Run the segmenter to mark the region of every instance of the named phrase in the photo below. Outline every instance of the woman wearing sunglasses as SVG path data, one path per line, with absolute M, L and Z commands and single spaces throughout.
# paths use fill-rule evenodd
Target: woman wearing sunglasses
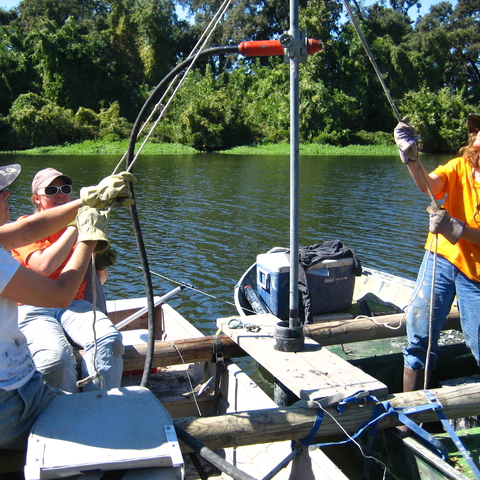
M 0 449 L 25 449 L 27 437 L 31 427 L 52 398 L 64 393 L 45 384 L 40 373 L 36 371 L 25 337 L 18 328 L 18 301 L 45 307 L 65 307 L 71 302 L 83 279 L 93 251 L 98 248 L 97 240 L 105 241 L 108 221 L 96 208 L 86 208 L 81 206 L 104 208 L 114 203 L 127 206 L 133 202 L 128 183 L 136 180 L 129 174 L 121 174 L 105 178 L 97 187 L 87 187 L 81 191 L 81 199 L 74 200 L 62 206 L 32 215 L 22 221 L 10 222 L 9 205 L 10 187 L 22 171 L 19 164 L 0 166 L 0 394 Z M 23 266 L 7 252 L 56 232 L 69 222 L 74 220 L 80 208 L 77 218 L 78 230 L 78 241 L 75 250 L 55 282 Z
M 121 335 L 105 314 L 95 308 L 83 297 L 86 284 L 84 279 L 74 299 L 67 308 L 44 308 L 27 305 L 19 305 L 19 326 L 26 338 L 37 370 L 41 372 L 46 383 L 51 386 L 72 393 L 80 391 L 77 385 L 78 376 L 75 357 L 73 353 L 73 345 L 84 349 L 85 353 L 81 366 L 81 379 L 94 376 L 97 370 L 100 375 L 83 387 L 84 391 L 119 387 L 122 374 L 124 349 Z M 12 251 L 13 256 L 27 267 L 55 281 L 73 253 L 77 242 L 77 229 L 75 224 L 70 224 L 59 231 L 34 243 Z M 36 212 L 43 212 L 71 202 L 72 182 L 70 177 L 52 168 L 47 168 L 38 172 L 32 181 L 32 199 Z M 93 327 L 95 317 L 95 334 Z

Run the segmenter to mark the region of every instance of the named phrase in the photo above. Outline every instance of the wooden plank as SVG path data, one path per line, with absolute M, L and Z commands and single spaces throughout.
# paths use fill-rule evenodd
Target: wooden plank
M 227 460 L 255 478 L 263 478 L 278 465 L 279 461 L 288 456 L 291 451 L 291 440 L 251 445 L 225 450 Z M 274 401 L 235 364 L 229 363 L 228 367 L 228 381 L 220 383 L 223 396 L 228 399 L 228 407 L 226 413 L 234 414 L 238 411 L 253 411 L 263 409 L 276 408 Z M 347 478 L 325 453 L 319 449 L 310 451 L 306 450 L 290 464 L 276 474 L 275 480 L 305 480 L 309 479 L 336 480 L 347 480 Z
M 378 396 L 383 396 L 387 394 L 387 388 L 384 384 L 332 353 L 310 338 L 305 338 L 305 349 L 300 352 L 281 352 L 274 349 L 274 336 L 275 326 L 281 320 L 270 314 L 254 316 L 255 325 L 261 327 L 258 332 L 248 331 L 244 328 L 230 328 L 228 325 L 231 319 L 238 319 L 242 321 L 250 321 L 245 317 L 230 317 L 217 319 L 217 326 L 228 336 L 257 361 L 299 398 L 305 400 L 321 399 L 339 394 L 349 396 L 359 391 L 367 391 Z

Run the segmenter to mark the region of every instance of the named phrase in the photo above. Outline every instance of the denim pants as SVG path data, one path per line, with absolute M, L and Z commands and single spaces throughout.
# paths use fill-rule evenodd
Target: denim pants
M 456 267 L 442 256 L 437 255 L 435 272 L 432 317 L 432 328 L 431 351 L 429 369 L 434 369 L 438 358 L 438 341 L 447 316 L 450 311 L 456 294 L 463 333 L 466 344 L 480 366 L 480 282 L 473 281 L 467 277 Z M 420 370 L 425 368 L 429 337 L 430 302 L 433 270 L 434 264 L 434 256 L 431 252 L 427 251 L 424 257 L 418 276 L 414 294 L 414 299 L 407 312 L 407 332 L 409 345 L 403 350 L 405 366 L 415 370 Z
M 67 309 L 53 308 L 44 308 L 25 305 L 19 307 L 19 327 L 25 336 L 37 370 L 41 372 L 46 383 L 51 386 L 72 393 L 79 392 L 76 384 L 78 377 L 75 357 L 73 353 L 73 346 L 83 348 L 85 353 L 81 365 L 81 379 L 95 373 L 94 358 L 96 359 L 96 367 L 102 378 L 97 378 L 83 387 L 83 391 L 104 389 L 119 388 L 123 367 L 123 358 L 124 348 L 122 342 L 122 335 L 117 330 L 108 317 L 99 311 L 95 311 L 95 335 L 97 340 L 96 353 L 95 348 L 93 325 L 94 314 L 92 304 L 84 300 L 74 300 Z
M 60 390 L 52 388 L 46 385 L 43 380 L 41 374 L 37 371 L 27 383 L 18 389 L 9 391 L 0 389 L 0 449 L 11 449 L 20 450 L 25 449 L 28 436 L 31 428 L 38 417 L 46 407 L 50 400 L 55 397 L 64 393 Z

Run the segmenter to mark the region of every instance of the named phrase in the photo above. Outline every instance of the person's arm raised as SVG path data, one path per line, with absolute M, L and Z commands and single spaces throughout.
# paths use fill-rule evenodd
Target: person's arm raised
M 78 244 L 72 256 L 56 281 L 50 279 L 21 265 L 10 281 L 3 290 L 2 297 L 21 303 L 42 307 L 66 308 L 71 302 L 75 296 L 84 277 L 92 254 L 97 242 L 95 241 L 86 241 Z
M 408 122 L 408 118 L 404 117 L 397 125 L 394 130 L 394 137 L 398 148 L 401 161 L 408 167 L 411 176 L 418 187 L 421 191 L 435 196 L 443 192 L 444 184 L 442 179 L 437 174 L 428 174 L 418 158 L 418 152 L 417 141 L 419 138 L 414 128 Z
M 66 204 L 44 211 L 35 214 L 23 219 L 0 226 L 0 244 L 5 250 L 9 250 L 31 244 L 60 230 L 66 225 L 75 219 L 78 209 L 83 205 L 81 200 L 75 200 Z
M 91 187 L 85 187 L 81 189 L 81 199 L 75 200 L 64 205 L 35 214 L 20 221 L 9 223 L 0 227 L 0 244 L 5 250 L 9 250 L 30 244 L 58 231 L 74 219 L 79 208 L 84 205 L 96 208 L 108 208 L 113 205 L 120 206 L 129 206 L 134 204 L 134 199 L 129 187 L 129 182 L 136 182 L 135 176 L 128 172 L 122 173 L 105 177 L 98 185 Z
M 33 270 L 46 276 L 49 276 L 59 268 L 67 258 L 76 242 L 77 238 L 77 231 L 76 227 L 68 227 L 59 239 L 46 248 L 37 250 L 29 255 L 26 261 L 28 267 Z
M 418 187 L 423 193 L 429 193 L 426 183 L 427 179 L 430 186 L 431 191 L 434 195 L 438 195 L 444 191 L 444 184 L 442 179 L 437 175 L 433 173 L 429 174 L 426 171 L 422 163 L 415 161 L 410 161 L 406 164 L 411 176 Z

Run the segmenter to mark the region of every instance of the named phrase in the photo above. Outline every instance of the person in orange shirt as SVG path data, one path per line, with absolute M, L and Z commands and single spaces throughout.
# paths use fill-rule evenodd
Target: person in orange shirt
M 403 391 L 411 391 L 424 388 L 429 371 L 436 367 L 439 336 L 456 295 L 465 341 L 480 366 L 480 134 L 480 114 L 470 114 L 467 119 L 469 139 L 468 144 L 459 150 L 459 156 L 436 168 L 432 173 L 428 174 L 421 163 L 416 160 L 416 138 L 413 128 L 403 121 L 398 124 L 395 130 L 395 136 L 400 152 L 400 156 L 420 190 L 431 193 L 437 201 L 445 199 L 441 208 L 435 201 L 427 210 L 430 214 L 429 234 L 425 246 L 426 252 L 418 275 L 412 303 L 407 311 L 407 325 L 408 345 L 404 350 L 404 366 Z M 435 289 L 434 304 L 430 310 L 432 281 Z M 431 339 L 429 334 L 431 316 Z M 435 235 L 439 243 L 435 246 Z M 434 259 L 435 248 L 437 255 Z
M 81 363 L 81 378 L 96 377 L 83 387 L 83 391 L 116 388 L 120 386 L 123 367 L 122 357 L 124 350 L 121 334 L 103 312 L 93 308 L 92 304 L 84 299 L 85 279 L 81 284 L 73 300 L 67 308 L 48 308 L 29 305 L 19 305 L 19 327 L 26 338 L 37 370 L 42 373 L 44 381 L 50 386 L 72 393 L 80 391 L 77 385 L 78 377 L 76 358 L 73 353 L 74 345 L 84 349 L 85 353 Z M 76 226 L 72 223 L 53 234 L 27 246 L 13 250 L 12 255 L 25 266 L 55 281 L 74 252 L 78 234 Z M 52 168 L 46 168 L 36 174 L 32 183 L 32 201 L 37 212 L 43 212 L 69 203 L 71 199 L 72 181 L 70 177 Z

